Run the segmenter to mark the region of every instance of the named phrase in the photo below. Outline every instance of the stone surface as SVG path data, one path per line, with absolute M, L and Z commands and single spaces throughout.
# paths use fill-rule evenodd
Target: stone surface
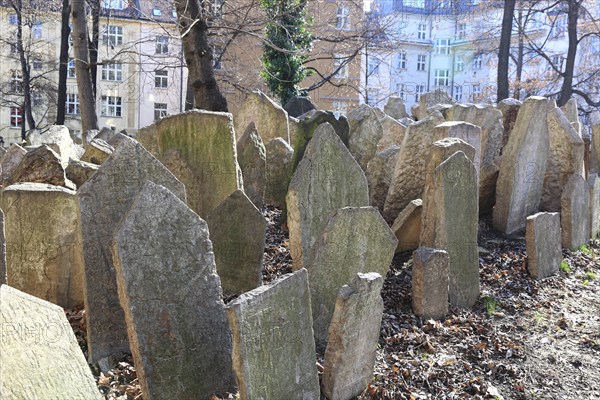
M 86 147 L 84 154 L 81 157 L 81 161 L 83 161 L 95 164 L 100 165 L 107 159 L 114 150 L 114 147 L 110 145 L 105 141 L 100 139 L 94 138 Z
M 71 159 L 65 171 L 66 177 L 70 180 L 78 187 L 84 184 L 98 169 L 99 165 L 94 164 L 79 160 Z
M 234 380 L 231 359 L 232 340 L 225 313 L 219 276 L 218 277 L 207 224 L 180 199 L 165 187 L 148 182 L 137 196 L 115 232 L 112 248 L 120 304 L 125 312 L 129 340 L 144 398 L 171 399 L 209 398 L 214 394 L 221 394 L 234 391 Z
M 294 151 L 290 145 L 283 138 L 275 138 L 266 144 L 265 148 L 267 160 L 266 182 L 265 195 L 265 202 L 280 208 L 285 209 L 286 205 L 285 200 L 288 191 L 288 187 L 292 176 Z
M 0 285 L 0 336 L 0 391 L 2 399 L 10 400 L 33 399 L 102 399 L 100 393 L 75 336 L 62 308 L 22 292 L 6 285 Z
M 383 276 L 387 274 L 397 245 L 397 241 L 394 235 L 381 216 L 377 209 L 370 207 L 345 207 L 335 211 L 327 221 L 317 242 L 314 256 L 306 266 L 309 276 L 314 330 L 317 348 L 324 351 L 327 340 L 327 334 L 333 313 L 337 294 L 341 287 L 351 281 L 357 273 L 376 272 Z
M 69 159 L 78 159 L 81 155 L 82 148 L 76 145 L 70 135 L 70 133 L 67 127 L 63 125 L 52 125 L 45 132 L 41 133 L 34 132 L 29 134 L 27 138 L 31 145 L 56 144 L 59 148 L 58 154 L 61 156 L 61 164 L 65 169 L 69 163 Z
M 523 103 L 522 101 L 511 98 L 508 98 L 498 103 L 497 108 L 502 112 L 503 122 L 504 129 L 502 137 L 502 149 L 507 143 L 513 128 L 516 121 L 519 110 Z
M 384 207 L 392 176 L 400 151 L 400 146 L 393 145 L 376 154 L 369 162 L 367 167 L 366 174 L 369 190 L 370 205 L 375 207 L 382 211 Z
M 390 96 L 384 108 L 384 112 L 391 117 L 397 120 L 407 117 L 409 117 L 408 113 L 406 112 L 406 108 L 404 103 L 401 97 Z
M 584 154 L 584 143 L 582 139 L 572 126 L 566 116 L 560 108 L 556 107 L 549 111 L 547 119 L 549 138 L 549 151 L 540 205 L 540 208 L 545 211 L 560 212 L 561 206 L 561 197 L 564 186 L 568 178 L 574 173 L 579 173 L 583 170 Z
M 591 141 L 590 145 L 591 149 L 589 169 L 589 173 L 600 173 L 600 111 L 596 111 L 591 114 L 591 126 L 592 132 L 591 137 Z
M 350 112 L 347 117 L 349 125 L 349 135 L 348 148 L 350 152 L 364 171 L 366 171 L 368 163 L 375 154 L 377 149 L 377 145 L 383 134 L 383 129 L 378 117 L 373 108 L 366 104 L 361 104 Z
M 446 251 L 425 247 L 420 247 L 413 253 L 412 264 L 412 305 L 414 313 L 424 319 L 441 319 L 448 313 L 448 290 L 449 268 L 449 256 Z
M 597 238 L 600 232 L 600 179 L 597 174 L 590 174 L 587 181 L 589 193 L 589 212 L 590 238 L 593 239 Z
M 581 245 L 586 244 L 589 240 L 590 236 L 589 209 L 589 189 L 586 181 L 578 174 L 572 174 L 566 182 L 561 198 L 561 216 L 562 244 L 563 248 L 574 250 L 578 249 Z
M 6 263 L 6 245 L 5 232 L 4 213 L 0 208 L 0 284 L 7 284 Z
M 10 185 L 10 179 L 17 168 L 23 159 L 27 151 L 22 147 L 17 144 L 12 144 L 5 153 L 0 160 L 0 184 L 5 187 Z
M 422 226 L 422 199 L 417 199 L 410 202 L 407 206 L 398 216 L 395 220 L 391 228 L 397 239 L 398 243 L 395 253 L 404 251 L 413 250 L 419 247 L 420 238 Z
M 505 233 L 510 234 L 523 229 L 526 224 L 526 217 L 538 211 L 541 198 L 549 148 L 549 139 L 547 119 L 548 111 L 555 107 L 554 103 L 543 97 L 528 97 L 520 108 L 508 142 L 503 151 L 502 162 L 496 188 L 496 202 L 493 212 L 493 223 L 495 228 Z
M 83 304 L 83 253 L 81 240 L 79 236 L 79 217 L 77 207 L 77 197 L 74 191 L 61 187 L 37 183 L 20 183 L 5 188 L 0 196 L 0 207 L 4 211 L 7 265 L 7 281 L 9 285 L 24 292 L 66 308 L 72 308 Z
M 254 123 L 251 123 L 237 143 L 236 147 L 237 151 L 237 160 L 242 171 L 244 186 L 244 191 L 248 197 L 259 209 L 263 206 L 264 202 L 266 183 L 267 164 L 265 147 Z
M 406 130 L 406 126 L 402 124 L 394 119 L 388 116 L 384 116 L 380 121 L 383 130 L 382 136 L 377 145 L 377 152 L 380 152 L 394 145 L 401 146 L 404 139 L 405 134 Z
M 103 358 L 129 349 L 124 316 L 118 298 L 114 266 L 110 255 L 111 243 L 114 231 L 124 215 L 129 209 L 135 197 L 148 181 L 167 187 L 181 199 L 185 200 L 185 189 L 182 183 L 140 144 L 128 137 L 112 154 L 99 169 L 78 191 L 85 264 L 85 302 L 89 357 L 90 362 L 94 363 Z
M 427 117 L 431 112 L 433 107 L 438 107 L 438 111 L 444 108 L 450 108 L 454 101 L 447 91 L 443 89 L 439 89 L 423 94 L 419 97 L 419 102 L 413 114 L 419 121 Z
M 309 111 L 317 109 L 313 103 L 312 103 L 308 97 L 300 96 L 294 96 L 284 105 L 283 109 L 287 112 L 289 116 L 297 118 Z
M 535 279 L 542 279 L 552 275 L 558 271 L 562 260 L 561 241 L 560 213 L 551 213 L 543 212 L 527 217 L 526 234 L 526 242 L 528 266 L 529 274 Z
M 435 140 L 441 140 L 447 138 L 457 138 L 462 140 L 472 146 L 475 151 L 473 157 L 469 156 L 474 164 L 476 170 L 477 182 L 479 182 L 480 171 L 480 167 L 482 164 L 482 130 L 479 126 L 463 121 L 450 121 L 441 124 L 435 127 Z
M 321 234 L 330 214 L 340 208 L 349 206 L 360 207 L 369 205 L 368 185 L 366 178 L 360 167 L 329 124 L 321 124 L 306 149 L 304 157 L 295 172 L 290 183 L 286 201 L 288 213 L 287 219 L 290 249 L 293 261 L 293 271 L 305 267 L 312 256 L 314 247 Z
M 294 273 L 285 275 L 268 286 L 263 286 L 241 295 L 226 306 L 228 321 L 233 333 L 233 350 L 232 357 L 241 400 L 264 399 L 319 400 L 319 387 L 312 327 L 310 299 L 306 269 L 301 269 Z
M 46 145 L 42 145 L 26 153 L 19 165 L 14 171 L 10 179 L 11 184 L 15 183 L 24 182 L 43 183 L 58 186 L 73 188 L 72 183 L 67 181 L 64 168 L 61 163 L 60 155 Z
M 251 91 L 243 103 L 234 117 L 235 130 L 238 140 L 244 132 L 245 128 L 253 121 L 264 143 L 267 144 L 273 139 L 277 137 L 283 138 L 286 142 L 290 143 L 288 119 L 288 115 L 286 111 L 263 93 L 259 91 Z
M 578 108 L 577 101 L 575 98 L 571 97 L 562 107 L 560 107 L 569 122 L 570 123 L 579 124 Z
M 322 391 L 329 400 L 347 400 L 359 395 L 364 391 L 368 384 L 372 380 L 382 316 L 383 312 L 383 301 L 380 294 L 383 284 L 383 277 L 376 273 L 358 274 L 348 285 L 344 285 L 340 290 L 336 300 L 335 309 L 329 329 L 322 381 Z
M 184 113 L 165 117 L 138 132 L 138 140 L 154 155 L 185 185 L 189 207 L 203 218 L 235 190 L 243 188 L 242 174 L 237 162 L 233 126 L 231 114 L 196 110 L 192 110 Z
M 433 115 L 408 126 L 393 174 L 385 204 L 383 216 L 390 223 L 395 220 L 401 210 L 405 208 L 410 201 L 422 197 L 425 181 L 425 166 L 431 146 L 434 141 L 434 127 L 444 122 L 443 116 L 439 113 L 434 113 Z
M 209 227 L 211 240 L 213 244 L 217 271 L 220 277 L 223 291 L 226 295 L 237 294 L 252 290 L 262 284 L 262 264 L 265 245 L 266 221 L 262 214 L 241 190 L 236 190 L 209 214 L 206 221 Z

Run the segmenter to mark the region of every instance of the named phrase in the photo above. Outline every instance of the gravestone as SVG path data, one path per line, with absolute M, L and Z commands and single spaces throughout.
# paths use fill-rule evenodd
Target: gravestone
M 72 188 L 72 183 L 66 179 L 65 171 L 61 163 L 60 155 L 46 145 L 41 145 L 25 154 L 19 165 L 14 171 L 10 179 L 11 184 L 22 182 L 26 182 L 41 183 Z
M 420 247 L 413 253 L 412 276 L 412 305 L 414 313 L 424 319 L 441 319 L 448 313 L 448 290 L 449 268 L 449 256 L 447 251 L 425 247 Z
M 23 159 L 27 151 L 22 147 L 17 144 L 12 144 L 8 149 L 2 157 L 0 161 L 0 184 L 5 187 L 10 184 L 10 179 L 17 168 Z
M 377 145 L 383 134 L 383 128 L 375 111 L 368 104 L 361 104 L 350 112 L 347 117 L 349 126 L 349 134 L 348 149 L 362 169 L 366 171 L 368 163 L 376 153 Z
M 376 273 L 358 273 L 348 285 L 344 285 L 340 290 L 336 300 L 335 308 L 328 334 L 328 343 L 325 354 L 324 370 L 322 380 L 322 391 L 329 400 L 345 400 L 360 395 L 373 377 L 373 370 L 375 363 L 377 346 L 383 313 L 383 301 L 380 294 L 383 286 L 383 277 Z
M 483 155 L 482 150 L 482 130 L 480 127 L 470 123 L 462 121 L 450 121 L 441 124 L 435 127 L 435 137 L 436 141 L 448 138 L 455 138 L 460 139 L 472 146 L 475 151 L 473 157 L 469 156 L 474 164 L 476 171 L 477 182 L 479 183 L 480 169 L 482 162 Z
M 27 138 L 30 144 L 36 146 L 47 144 L 56 144 L 60 150 L 56 152 L 60 154 L 62 167 L 66 168 L 69 162 L 69 159 L 79 159 L 83 150 L 80 146 L 76 145 L 70 135 L 69 129 L 63 125 L 52 125 L 44 133 L 34 132 L 30 133 Z
M 292 177 L 286 199 L 290 250 L 293 261 L 293 271 L 305 267 L 312 256 L 314 247 L 323 230 L 330 213 L 340 208 L 350 206 L 358 207 L 368 206 L 369 202 L 367 180 L 362 170 L 329 124 L 321 124 L 306 149 L 305 155 Z
M 561 241 L 560 213 L 551 213 L 543 212 L 532 215 L 527 218 L 526 234 L 526 242 L 528 266 L 529 274 L 535 279 L 542 279 L 552 275 L 558 271 L 562 260 Z
M 397 120 L 407 117 L 409 117 L 408 113 L 406 112 L 406 108 L 404 103 L 401 97 L 390 96 L 384 108 L 384 112 L 391 117 Z
M 78 160 L 71 159 L 65 171 L 66 177 L 74 183 L 76 187 L 80 187 L 84 183 L 99 169 L 99 165 L 94 164 Z
M 138 132 L 137 137 L 141 144 L 170 170 L 185 186 L 189 207 L 203 218 L 235 190 L 243 188 L 242 176 L 236 158 L 235 138 L 231 114 L 198 110 L 194 110 L 183 113 L 165 117 Z
M 7 284 L 6 263 L 6 250 L 5 229 L 4 216 L 4 212 L 0 209 L 0 284 Z
M 580 129 L 581 127 L 578 114 L 578 107 L 576 98 L 571 97 L 561 108 L 562 113 L 563 112 L 570 124 L 573 124 L 574 129 L 578 134 L 581 138 L 581 133 Z M 579 129 L 576 128 L 579 127 Z
M 267 144 L 273 139 L 277 137 L 281 137 L 288 143 L 290 143 L 288 116 L 287 112 L 266 95 L 259 91 L 251 91 L 237 112 L 234 117 L 235 130 L 238 140 L 242 135 L 247 126 L 252 122 L 254 122 L 263 142 Z
M 196 398 L 209 399 L 211 395 L 234 391 L 234 381 L 231 360 L 231 335 L 226 319 L 219 276 L 218 277 L 207 224 L 180 199 L 165 187 L 148 182 L 137 196 L 115 232 L 112 248 L 120 303 L 124 311 L 131 348 L 144 398 L 181 399 Z
M 386 198 L 391 180 L 393 171 L 400 151 L 400 147 L 396 145 L 392 145 L 384 150 L 375 154 L 375 156 L 369 161 L 365 175 L 366 174 L 369 190 L 370 205 L 377 208 L 382 212 L 384 207 Z
M 103 358 L 129 349 L 123 311 L 119 305 L 114 267 L 110 254 L 111 242 L 114 231 L 124 215 L 128 212 L 135 197 L 149 180 L 168 188 L 181 199 L 185 200 L 185 189 L 182 183 L 140 144 L 133 139 L 128 138 L 121 143 L 93 176 L 78 189 L 79 204 L 85 264 L 85 303 L 89 358 L 90 362 L 94 363 Z
M 213 244 L 217 271 L 221 280 L 223 291 L 226 295 L 239 294 L 254 289 L 262 284 L 262 267 L 267 223 L 262 214 L 241 190 L 236 190 L 209 214 L 206 221 L 209 227 L 211 240 Z
M 526 217 L 538 211 L 543 189 L 544 175 L 546 169 L 549 145 L 549 139 L 547 117 L 548 111 L 555 107 L 554 102 L 542 97 L 533 97 L 526 99 L 520 108 L 508 142 L 503 151 L 502 162 L 496 188 L 496 202 L 493 212 L 493 223 L 495 228 L 505 233 L 510 234 L 524 228 L 526 224 Z
M 383 151 L 392 146 L 401 146 L 404 139 L 405 134 L 406 130 L 406 126 L 402 124 L 396 120 L 388 116 L 384 116 L 380 121 L 383 131 L 381 139 L 378 141 L 376 151 L 379 152 Z
M 448 94 L 446 90 L 440 88 L 426 93 L 419 96 L 419 102 L 413 106 L 414 108 L 412 111 L 413 115 L 419 120 L 425 119 L 429 115 L 435 110 L 442 112 L 445 109 L 451 108 L 454 101 L 450 95 Z
M 589 208 L 589 189 L 586 181 L 580 174 L 572 174 L 565 184 L 561 198 L 561 218 L 562 240 L 562 247 L 568 249 L 575 250 L 587 243 L 590 237 Z
M 292 174 L 294 151 L 290 145 L 282 138 L 275 138 L 265 145 L 265 148 L 267 161 L 266 170 L 265 202 L 280 208 L 285 209 L 285 200 Z
M 300 96 L 294 96 L 285 104 L 283 108 L 288 114 L 288 116 L 297 118 L 309 111 L 317 109 L 313 103 L 312 103 L 308 97 Z
M 101 139 L 94 138 L 86 147 L 84 154 L 81 157 L 81 161 L 89 162 L 97 165 L 101 165 L 110 155 L 114 151 L 114 147 L 108 144 L 108 143 Z
M 591 114 L 591 139 L 590 148 L 591 146 L 590 156 L 589 173 L 600 173 L 600 111 L 596 111 Z M 4 162 L 1 164 L 4 165 Z
M 7 281 L 10 286 L 32 295 L 66 308 L 70 308 L 84 304 L 83 284 L 83 263 L 82 244 L 79 235 L 79 218 L 77 206 L 77 197 L 74 191 L 61 187 L 38 183 L 19 183 L 5 188 L 0 196 L 0 207 L 4 211 L 7 265 Z
M 319 400 L 319 382 L 317 374 L 311 315 L 311 306 L 306 269 L 300 269 L 294 273 L 285 275 L 267 286 L 263 286 L 243 294 L 228 304 L 226 308 L 228 320 L 233 333 L 233 365 L 237 378 L 240 400 L 260 399 Z
M 590 174 L 587 182 L 589 191 L 589 206 L 590 238 L 593 239 L 597 238 L 600 232 L 600 179 L 597 174 Z
M 507 143 L 516 121 L 519 110 L 523 103 L 522 101 L 513 98 L 505 99 L 498 103 L 497 108 L 502 112 L 503 122 L 503 126 L 504 128 L 502 138 L 502 150 Z
M 351 281 L 357 273 L 375 272 L 383 276 L 387 275 L 397 244 L 397 240 L 381 216 L 377 209 L 370 207 L 345 207 L 335 211 L 327 221 L 317 242 L 313 257 L 306 266 L 309 276 L 312 309 L 313 315 L 313 326 L 317 348 L 321 350 L 325 349 L 328 330 L 334 310 L 336 297 L 341 287 Z
M 267 164 L 265 147 L 256 129 L 255 123 L 251 123 L 237 143 L 237 160 L 242 171 L 244 186 L 244 192 L 257 208 L 262 208 L 264 202 L 266 183 L 266 174 Z
M 6 285 L 0 285 L 0 292 L 0 363 L 0 391 L 2 399 L 9 400 L 34 399 L 73 399 L 100 400 L 102 397 L 71 327 L 62 308 Z
M 395 220 L 391 228 L 397 238 L 398 244 L 395 253 L 416 249 L 419 245 L 422 226 L 422 199 L 417 199 L 410 202 L 406 208 L 401 212 Z

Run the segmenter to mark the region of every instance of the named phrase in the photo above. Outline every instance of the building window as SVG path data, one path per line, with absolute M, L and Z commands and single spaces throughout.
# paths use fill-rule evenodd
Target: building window
M 483 56 L 482 54 L 478 54 L 474 56 L 473 61 L 473 70 L 478 70 L 482 69 Z
M 121 117 L 121 111 L 122 113 L 121 104 L 121 97 L 107 96 L 102 96 L 101 101 L 101 116 Z
M 43 98 L 40 92 L 33 92 L 31 95 L 32 106 L 41 106 L 43 102 Z
M 41 39 L 42 37 L 42 22 L 38 21 L 37 21 L 33 24 L 32 29 L 32 35 L 34 39 Z
M 104 27 L 104 29 L 102 32 L 102 44 L 107 45 L 113 46 L 118 46 L 122 45 L 123 41 L 123 27 L 119 26 L 108 25 Z
M 153 16 L 162 16 L 162 14 L 161 10 L 157 8 L 153 8 L 152 13 Z
M 565 14 L 561 14 L 556 17 L 552 23 L 552 26 L 550 32 L 550 37 L 553 38 L 558 38 L 563 36 L 566 31 L 567 25 L 567 17 Z
M 347 58 L 346 56 L 339 54 L 335 54 L 337 55 L 334 55 L 333 65 L 334 77 L 340 79 L 344 79 L 348 77 L 348 73 Z
M 426 39 L 427 37 L 427 24 L 423 23 L 420 23 L 418 26 L 418 32 L 417 30 L 418 35 L 418 39 Z
M 404 101 L 406 101 L 406 88 L 405 84 L 396 83 L 396 94 Z
M 406 52 L 400 52 L 398 58 L 398 68 L 401 69 L 406 69 L 406 64 L 407 56 Z
M 462 56 L 457 56 L 456 59 L 456 65 L 455 67 L 456 71 L 463 71 L 464 69 L 464 60 Z
M 418 55 L 417 58 L 417 70 L 420 71 L 425 71 L 426 65 L 426 55 Z
M 562 65 L 564 61 L 564 58 L 560 55 L 554 55 L 552 56 L 551 57 L 551 63 L 548 63 L 547 68 L 548 71 L 559 70 L 557 71 L 562 71 Z
M 461 40 L 465 40 L 466 38 L 466 30 L 467 25 L 465 23 L 461 23 L 459 24 L 458 25 L 458 39 Z
M 168 54 L 169 52 L 169 37 L 167 36 L 157 36 L 156 41 L 156 54 Z
M 454 100 L 458 102 L 462 101 L 463 94 L 463 90 L 462 86 L 458 85 L 454 87 Z
M 593 54 L 600 54 L 600 37 L 592 37 L 592 39 L 591 50 Z
M 176 10 L 172 10 L 172 18 L 177 18 L 177 14 Z
M 480 84 L 473 84 L 472 87 L 472 94 L 471 92 L 472 98 L 472 102 L 475 102 L 480 100 L 481 94 L 481 88 Z
M 13 70 L 12 73 L 10 80 L 10 89 L 12 93 L 16 93 L 19 94 L 23 92 L 23 83 L 22 76 L 15 70 Z
M 168 71 L 166 70 L 155 70 L 155 88 L 167 88 L 168 84 Z
M 73 115 L 79 115 L 80 111 L 80 107 L 79 98 L 77 94 L 67 94 L 66 101 L 66 114 Z
M 17 14 L 9 14 L 8 16 L 10 26 L 11 25 L 18 25 L 18 18 Z
M 10 110 L 10 127 L 13 128 L 20 128 L 22 125 L 22 111 L 20 107 L 11 107 Z
M 338 118 L 342 115 L 345 115 L 347 110 L 347 102 L 343 101 L 333 101 L 332 104 L 333 111 L 335 116 Z
M 446 55 L 450 54 L 450 40 L 448 39 L 437 39 L 436 44 L 436 53 L 439 54 Z
M 103 64 L 102 67 L 101 79 L 108 81 L 122 81 L 122 64 L 118 63 L 110 64 Z
M 76 76 L 75 63 L 74 59 L 69 59 L 67 66 L 67 77 L 70 78 L 75 78 Z
M 106 9 L 110 9 L 121 10 L 123 9 L 123 0 L 103 0 L 102 3 L 102 7 Z
M 339 29 L 349 29 L 350 25 L 349 8 L 344 6 L 339 6 L 337 7 L 336 16 L 336 28 Z
M 367 58 L 368 66 L 368 75 L 377 75 L 379 72 L 379 67 L 381 62 L 378 57 L 370 56 Z
M 154 121 L 156 121 L 168 115 L 167 110 L 167 104 L 165 103 L 154 103 Z
M 415 88 L 415 102 L 418 102 L 420 98 L 421 95 L 425 93 L 425 85 L 416 85 Z
M 449 85 L 449 70 L 435 70 L 434 86 L 438 87 L 445 87 Z
M 41 59 L 42 58 L 35 57 L 32 61 L 32 66 L 34 70 L 39 70 L 43 69 L 43 63 Z

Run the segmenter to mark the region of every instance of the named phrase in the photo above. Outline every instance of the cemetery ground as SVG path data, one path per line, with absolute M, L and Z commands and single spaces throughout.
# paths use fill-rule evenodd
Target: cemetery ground
M 445 319 L 439 321 L 423 320 L 413 315 L 411 308 L 411 251 L 397 254 L 387 275 L 382 293 L 385 305 L 374 378 L 358 399 L 600 399 L 600 241 L 596 240 L 574 252 L 563 250 L 563 261 L 560 271 L 552 277 L 539 281 L 530 278 L 527 269 L 524 237 L 507 237 L 491 229 L 491 220 L 480 220 L 479 249 L 481 296 L 475 306 L 465 311 L 451 307 Z M 131 355 L 124 355 L 119 359 L 111 359 L 103 364 L 103 372 L 96 366 L 91 366 L 99 388 L 106 399 L 142 399 Z M 278 209 L 266 205 L 263 211 L 268 223 L 263 275 L 265 284 L 292 270 L 286 231 Z M 84 310 L 67 310 L 67 316 L 75 331 L 80 345 L 86 355 Z M 324 362 L 322 354 L 317 356 L 320 365 Z M 235 399 L 237 395 L 231 394 L 223 399 Z

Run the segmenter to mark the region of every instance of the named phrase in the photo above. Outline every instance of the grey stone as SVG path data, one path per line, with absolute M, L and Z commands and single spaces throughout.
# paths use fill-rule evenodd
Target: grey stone
M 316 109 L 315 105 L 311 102 L 309 98 L 301 96 L 294 96 L 284 105 L 283 109 L 287 112 L 289 116 L 297 118 L 309 111 Z
M 413 250 L 419 247 L 420 238 L 422 226 L 422 199 L 417 199 L 410 202 L 407 206 L 398 216 L 395 220 L 391 228 L 397 238 L 398 242 L 396 253 L 404 251 Z
M 180 199 L 165 187 L 148 182 L 137 196 L 115 232 L 112 244 L 112 251 L 120 303 L 124 311 L 131 348 L 144 397 L 162 399 L 210 398 L 214 394 L 221 394 L 234 391 L 234 380 L 231 359 L 232 340 L 225 313 L 219 276 L 218 277 L 207 224 Z
M 590 237 L 589 208 L 589 189 L 586 181 L 580 174 L 572 174 L 565 184 L 561 198 L 561 216 L 562 244 L 563 248 L 574 250 L 587 243 Z
M 74 189 L 72 183 L 67 180 L 64 169 L 61 163 L 60 155 L 58 154 L 47 145 L 42 145 L 26 153 L 19 165 L 14 171 L 10 179 L 11 184 L 22 182 L 44 183 L 47 184 L 66 187 Z
M 596 111 L 591 114 L 591 126 L 592 132 L 590 145 L 591 149 L 589 169 L 589 173 L 600 173 L 600 111 Z
M 301 269 L 294 273 L 285 275 L 268 286 L 263 286 L 243 294 L 226 306 L 228 321 L 233 333 L 233 350 L 232 357 L 241 400 L 266 399 L 307 400 L 319 400 L 319 383 L 316 366 L 315 347 L 313 337 L 310 299 L 306 269 Z
M 366 104 L 361 104 L 350 112 L 347 117 L 350 129 L 349 136 L 348 148 L 350 152 L 364 171 L 366 171 L 368 162 L 376 154 L 377 145 L 383 134 L 383 128 L 373 108 Z
M 7 281 L 10 286 L 63 307 L 71 308 L 82 305 L 84 301 L 83 290 L 83 253 L 81 240 L 79 236 L 79 217 L 77 207 L 77 197 L 74 191 L 61 187 L 37 183 L 20 183 L 5 188 L 0 196 L 0 206 L 4 212 L 5 223 L 7 267 Z
M 76 187 L 80 187 L 84 183 L 99 169 L 99 165 L 94 164 L 83 161 L 71 159 L 65 171 L 66 177 L 74 183 Z
M 101 400 L 101 395 L 71 327 L 62 308 L 8 286 L 0 285 L 0 326 L 2 327 L 0 345 L 0 391 L 2 399 L 10 400 L 33 399 L 51 399 L 68 400 L 72 399 Z
M 526 236 L 527 257 L 528 263 L 528 270 L 531 276 L 535 279 L 542 279 L 552 275 L 558 271 L 562 260 L 561 239 L 560 214 L 543 212 L 527 217 Z
M 421 120 L 427 117 L 433 111 L 432 108 L 439 107 L 434 110 L 440 111 L 445 108 L 446 109 L 450 108 L 454 102 L 451 96 L 443 89 L 436 89 L 436 90 L 422 94 L 419 98 L 419 102 L 413 113 L 417 120 Z
M 482 145 L 482 130 L 479 126 L 463 121 L 450 121 L 441 124 L 435 127 L 435 139 L 440 140 L 448 138 L 458 138 L 472 146 L 475 151 L 473 157 L 469 156 L 469 157 L 474 164 L 476 171 L 477 182 L 479 182 L 480 168 L 483 162 Z
M 265 198 L 265 202 L 276 206 L 280 208 L 285 208 L 285 199 L 288 191 L 288 187 L 292 176 L 294 151 L 290 145 L 282 138 L 275 138 L 265 145 L 267 161 L 266 181 Z
M 590 238 L 593 239 L 597 238 L 600 232 L 600 179 L 597 174 L 590 174 L 587 181 L 588 186 L 589 190 L 589 206 Z
M 402 124 L 389 116 L 385 116 L 380 122 L 382 126 L 383 131 L 382 136 L 377 145 L 377 152 L 380 152 L 394 145 L 401 146 L 404 139 L 405 134 L 406 130 L 406 126 Z
M 241 190 L 236 190 L 209 214 L 206 221 L 209 227 L 211 240 L 214 247 L 215 260 L 223 291 L 226 295 L 237 294 L 252 290 L 262 284 L 262 264 L 265 245 L 266 221 L 262 214 Z
M 407 117 L 410 117 L 406 111 L 405 105 L 401 97 L 390 96 L 384 108 L 384 112 L 391 117 L 397 120 Z
M 85 264 L 85 302 L 89 355 L 90 362 L 95 363 L 100 359 L 129 349 L 124 316 L 118 298 L 114 266 L 110 255 L 111 241 L 116 227 L 130 207 L 135 197 L 149 180 L 166 187 L 183 200 L 185 199 L 185 186 L 141 145 L 129 137 L 112 154 L 92 177 L 78 189 Z
M 504 129 L 502 137 L 502 149 L 508 142 L 508 140 L 515 124 L 519 110 L 523 103 L 522 101 L 511 98 L 500 101 L 497 105 L 498 109 L 502 112 Z
M 57 152 L 61 157 L 61 164 L 65 169 L 69 163 L 69 159 L 77 159 L 81 156 L 82 148 L 76 145 L 70 135 L 68 128 L 63 125 L 53 125 L 48 128 L 48 130 L 43 133 L 32 132 L 27 137 L 30 144 L 32 145 L 55 144 L 60 148 Z
M 367 167 L 366 174 L 369 190 L 370 204 L 382 211 L 384 207 L 392 176 L 400 151 L 400 146 L 393 145 L 376 154 L 369 162 Z
M 368 206 L 369 202 L 367 180 L 360 167 L 329 124 L 321 124 L 306 149 L 305 155 L 295 172 L 290 183 L 286 201 L 288 213 L 287 218 L 289 233 L 289 241 L 294 270 L 304 267 L 311 258 L 316 243 L 322 232 L 330 213 L 342 207 L 351 206 L 357 207 Z
M 259 209 L 263 206 L 264 202 L 266 183 L 266 172 L 267 164 L 265 147 L 254 123 L 251 123 L 237 143 L 237 160 L 242 171 L 244 186 L 244 191 L 248 197 Z
M 412 305 L 414 313 L 424 319 L 441 319 L 448 313 L 448 291 L 449 269 L 449 256 L 447 251 L 425 247 L 420 247 L 413 253 L 412 264 Z
M 94 138 L 86 147 L 84 154 L 81 157 L 81 161 L 89 162 L 94 164 L 101 165 L 110 155 L 114 151 L 114 147 L 110 145 L 105 141 L 100 139 Z
M 283 138 L 286 142 L 290 143 L 288 119 L 288 115 L 285 110 L 266 95 L 259 91 L 252 91 L 247 97 L 237 112 L 234 117 L 235 130 L 238 140 L 244 132 L 244 129 L 253 121 L 264 143 L 267 144 L 273 139 L 277 137 Z
M 7 284 L 6 261 L 6 245 L 5 232 L 4 213 L 0 208 L 0 284 Z
M 561 107 L 560 107 L 567 119 L 570 123 L 579 124 L 578 107 L 576 99 L 572 97 Z M 579 132 L 580 136 L 581 132 Z
M 17 144 L 12 144 L 8 149 L 2 157 L 0 161 L 0 183 L 5 187 L 10 185 L 11 180 L 10 180 L 13 174 L 27 153 L 25 149 Z
M 335 211 L 328 220 L 317 242 L 314 256 L 306 266 L 309 276 L 311 299 L 311 303 L 313 307 L 313 327 L 318 350 L 324 350 L 327 340 L 327 334 L 333 313 L 337 294 L 341 287 L 349 282 L 358 273 L 376 272 L 383 276 L 387 274 L 396 248 L 398 243 L 394 235 L 381 216 L 377 209 L 370 207 L 345 207 Z
M 339 291 L 328 335 L 328 344 L 326 349 L 322 385 L 323 392 L 329 400 L 347 400 L 361 394 L 372 379 L 381 322 L 383 314 L 383 301 L 380 294 L 383 284 L 383 277 L 376 273 L 358 274 L 348 285 L 344 285 Z

